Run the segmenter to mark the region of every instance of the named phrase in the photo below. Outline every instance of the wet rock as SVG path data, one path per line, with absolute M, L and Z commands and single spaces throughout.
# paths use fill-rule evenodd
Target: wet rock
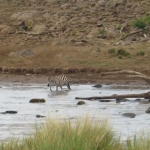
M 32 99 L 28 102 L 31 103 L 45 103 L 47 101 L 45 99 L 41 99 L 35 98 L 36 99 Z
M 100 88 L 103 86 L 101 84 L 97 84 L 91 87 Z
M 9 110 L 11 111 L 7 111 L 4 113 L 12 114 L 16 114 L 17 112 L 18 111 L 13 111 Z
M 37 115 L 36 114 L 36 118 L 45 118 L 47 116 Z
M 116 101 L 116 103 L 125 102 L 130 101 L 128 99 L 122 98 L 117 98 Z
M 144 112 L 149 113 L 150 113 L 150 107 Z
M 8 110 L 10 111 L 1 112 L 0 114 L 16 114 L 17 112 L 18 111 L 14 111 Z
M 136 115 L 133 113 L 126 113 L 122 114 L 124 117 L 134 118 Z
M 101 100 L 98 102 L 111 102 L 111 100 Z
M 78 105 L 82 105 L 86 103 L 84 101 L 80 101 L 76 104 Z
M 139 98 L 134 100 L 136 101 L 134 102 L 140 102 L 142 100 Z

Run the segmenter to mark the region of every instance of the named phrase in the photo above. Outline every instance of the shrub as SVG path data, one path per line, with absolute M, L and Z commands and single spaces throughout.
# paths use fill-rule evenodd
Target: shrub
M 145 52 L 143 51 L 137 52 L 137 55 L 140 56 L 144 56 L 145 54 Z
M 144 16 L 144 17 L 137 19 L 133 20 L 132 22 L 132 26 L 135 27 L 140 28 L 138 29 L 143 29 L 148 25 L 150 24 L 150 16 Z
M 120 55 L 117 57 L 120 59 L 122 59 L 122 56 Z
M 96 52 L 100 52 L 101 51 L 99 46 L 98 48 L 97 46 L 96 51 Z
M 99 35 L 103 35 L 105 32 L 104 28 L 103 30 L 99 30 Z
M 116 49 L 114 48 L 110 48 L 112 49 L 108 49 L 108 53 L 110 54 L 114 54 L 116 51 Z
M 131 54 L 122 48 L 120 49 L 118 49 L 117 52 L 117 56 L 121 55 L 122 56 L 129 56 Z

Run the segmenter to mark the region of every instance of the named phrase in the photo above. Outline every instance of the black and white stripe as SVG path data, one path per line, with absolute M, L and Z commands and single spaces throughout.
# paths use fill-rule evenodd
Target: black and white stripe
M 71 89 L 70 86 L 69 82 L 66 76 L 65 75 L 61 75 L 59 76 L 50 76 L 48 79 L 48 85 L 46 86 L 50 87 L 51 92 L 52 91 L 51 86 L 56 86 L 56 91 L 58 91 L 58 87 L 60 87 L 62 90 L 62 86 L 67 86 L 69 90 Z

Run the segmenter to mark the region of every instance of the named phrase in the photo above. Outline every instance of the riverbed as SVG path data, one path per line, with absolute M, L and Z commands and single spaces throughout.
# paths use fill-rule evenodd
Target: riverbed
M 1 83 L 0 90 L 1 95 L 0 98 L 0 112 L 4 112 L 9 110 L 13 110 L 19 112 L 16 114 L 0 114 L 0 141 L 6 140 L 10 137 L 19 137 L 20 139 L 24 136 L 32 134 L 34 130 L 35 123 L 41 123 L 45 122 L 46 118 L 50 117 L 58 119 L 69 119 L 74 120 L 80 117 L 89 116 L 96 120 L 103 120 L 107 119 L 115 132 L 119 135 L 121 135 L 122 139 L 126 139 L 127 137 L 132 136 L 137 132 L 149 129 L 150 125 L 150 115 L 145 112 L 148 107 L 150 107 L 150 104 L 139 104 L 139 102 L 126 102 L 116 103 L 115 100 L 110 102 L 88 101 L 84 100 L 86 104 L 82 105 L 77 105 L 78 100 L 75 99 L 75 97 L 105 96 L 116 94 L 134 94 L 146 92 L 150 91 L 150 87 L 145 85 L 129 85 L 131 86 L 123 85 L 114 85 L 116 84 L 108 85 L 103 85 L 102 88 L 95 88 L 90 85 L 81 85 L 75 84 L 71 86 L 71 90 L 68 91 L 65 87 L 61 92 L 60 88 L 58 92 L 55 91 L 55 86 L 52 93 L 46 85 L 47 84 L 11 83 Z M 33 98 L 44 98 L 46 101 L 46 103 L 28 103 Z M 127 112 L 136 114 L 136 118 L 131 118 L 123 117 L 122 114 Z M 36 114 L 37 115 L 47 116 L 44 118 L 36 118 Z M 133 98 L 129 100 L 134 100 Z

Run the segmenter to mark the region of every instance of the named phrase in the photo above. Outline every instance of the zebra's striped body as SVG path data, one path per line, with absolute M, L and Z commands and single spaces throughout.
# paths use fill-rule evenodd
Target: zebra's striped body
M 62 90 L 62 86 L 65 86 L 66 85 L 70 91 L 70 88 L 71 90 L 70 85 L 66 76 L 64 75 L 60 75 L 62 76 L 52 76 L 48 78 L 48 85 L 46 86 L 50 87 L 51 92 L 52 91 L 51 86 L 54 86 L 52 85 L 56 86 L 56 91 L 58 91 L 58 87 L 60 87 Z

